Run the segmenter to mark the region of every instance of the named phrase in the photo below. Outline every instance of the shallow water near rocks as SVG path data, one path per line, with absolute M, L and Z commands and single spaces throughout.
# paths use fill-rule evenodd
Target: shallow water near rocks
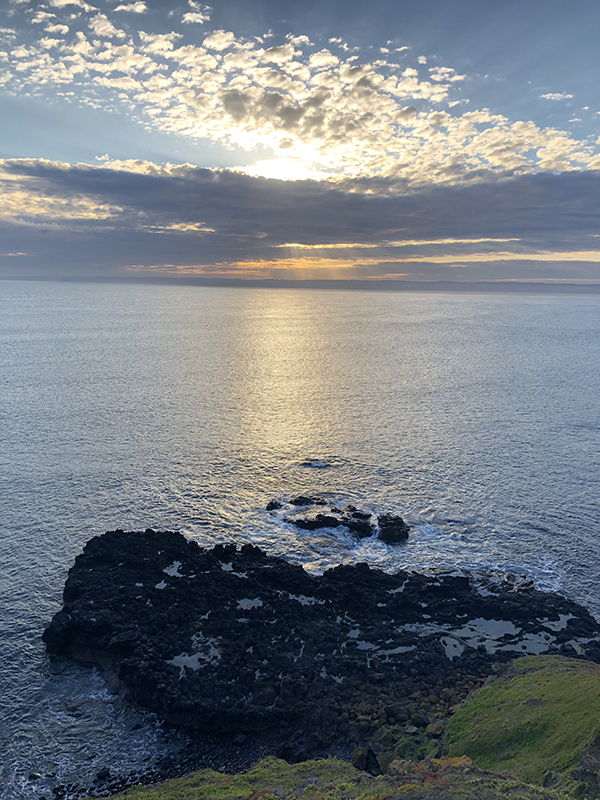
M 167 754 L 180 752 L 184 739 L 111 695 L 96 672 L 46 658 L 39 636 L 59 606 L 66 572 L 88 538 L 109 529 L 176 529 L 208 546 L 220 541 L 251 542 L 317 572 L 338 564 L 362 561 L 389 571 L 401 568 L 498 570 L 532 578 L 538 588 L 563 592 L 600 616 L 597 574 L 600 561 L 600 422 L 600 299 L 595 297 L 503 296 L 2 282 L 1 311 L 3 425 L 0 605 L 0 720 L 0 799 L 25 800 L 52 795 L 52 787 L 73 781 L 88 787 L 106 765 L 117 776 L 150 769 Z M 265 508 L 270 499 L 285 501 L 301 493 L 320 496 L 334 506 L 354 505 L 367 513 L 398 513 L 413 527 L 406 545 L 387 546 L 372 537 L 358 541 L 344 529 L 301 531 Z

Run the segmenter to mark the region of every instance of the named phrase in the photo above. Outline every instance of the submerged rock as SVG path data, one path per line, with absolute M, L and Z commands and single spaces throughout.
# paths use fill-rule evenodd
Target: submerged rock
M 343 524 L 341 520 L 333 516 L 319 513 L 312 517 L 305 517 L 286 520 L 291 522 L 299 528 L 307 530 L 313 530 L 323 528 L 333 528 L 338 527 Z
M 338 567 L 316 577 L 280 558 L 270 557 L 254 546 L 219 545 L 207 551 L 175 532 L 111 532 L 91 539 L 71 569 L 64 590 L 64 604 L 42 636 L 49 652 L 100 666 L 110 683 L 171 723 L 234 735 L 275 729 L 287 743 L 281 752 L 291 760 L 367 743 L 377 730 L 398 738 L 418 717 L 423 737 L 432 720 L 441 719 L 492 671 L 493 665 L 526 653 L 557 653 L 600 661 L 600 626 L 585 609 L 564 598 L 494 578 L 474 580 L 459 573 L 424 575 L 404 571 L 391 575 L 361 564 Z
M 326 501 L 323 498 L 312 496 L 299 495 L 289 501 L 291 505 L 298 506 L 302 506 L 319 505 L 321 506 L 326 505 Z
M 400 516 L 389 514 L 375 516 L 371 513 L 359 510 L 353 505 L 347 505 L 343 510 L 332 505 L 327 513 L 311 511 L 309 507 L 321 507 L 327 505 L 323 498 L 301 495 L 290 500 L 289 505 L 299 508 L 308 508 L 300 514 L 294 513 L 285 517 L 285 521 L 303 530 L 313 530 L 344 527 L 359 540 L 369 537 L 376 537 L 387 544 L 396 544 L 407 540 L 410 528 Z M 272 500 L 267 505 L 267 510 L 279 510 L 284 506 L 280 501 Z

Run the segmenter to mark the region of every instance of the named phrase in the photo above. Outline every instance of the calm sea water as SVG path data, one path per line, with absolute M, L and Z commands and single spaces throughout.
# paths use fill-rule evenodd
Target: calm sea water
M 0 609 L 0 799 L 44 797 L 57 782 L 90 780 L 106 764 L 117 774 L 148 766 L 177 743 L 151 718 L 126 707 L 109 695 L 96 672 L 49 661 L 39 640 L 43 629 L 60 605 L 66 572 L 88 538 L 109 529 L 177 529 L 207 546 L 219 541 L 252 542 L 316 571 L 343 562 L 364 560 L 383 569 L 449 567 L 504 570 L 533 577 L 539 588 L 561 591 L 600 616 L 598 569 L 600 562 L 600 298 L 580 296 L 505 296 L 3 282 L 0 286 L 3 414 Z M 268 500 L 309 492 L 376 511 L 400 513 L 414 526 L 408 543 L 402 548 L 295 529 L 264 509 Z M 43 778 L 29 781 L 32 770 Z

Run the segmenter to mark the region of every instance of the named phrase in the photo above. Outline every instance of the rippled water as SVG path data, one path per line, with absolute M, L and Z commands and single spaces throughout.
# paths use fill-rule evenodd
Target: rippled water
M 87 539 L 108 529 L 176 528 L 202 543 L 251 541 L 314 570 L 360 559 L 389 570 L 405 566 L 495 568 L 530 575 L 540 588 L 558 590 L 583 603 L 599 618 L 600 511 L 600 298 L 580 296 L 506 296 L 4 282 L 0 284 L 3 400 L 0 612 L 1 800 L 39 797 L 64 780 L 91 781 L 97 770 L 109 764 L 116 775 L 142 768 L 180 745 L 154 721 L 110 697 L 97 673 L 47 659 L 39 637 L 58 607 L 67 570 Z M 299 493 L 317 494 L 337 503 L 402 514 L 413 527 L 407 545 L 392 548 L 368 539 L 356 544 L 341 533 L 299 531 L 264 509 L 270 498 L 286 499 Z

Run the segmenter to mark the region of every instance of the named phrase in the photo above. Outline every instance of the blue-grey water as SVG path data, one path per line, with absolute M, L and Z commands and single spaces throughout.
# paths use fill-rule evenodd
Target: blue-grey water
M 59 606 L 66 572 L 88 538 L 109 529 L 176 529 L 208 546 L 219 541 L 252 542 L 318 572 L 337 563 L 364 560 L 383 569 L 449 567 L 503 570 L 532 577 L 540 589 L 561 591 L 600 616 L 598 569 L 600 562 L 600 298 L 587 296 L 535 296 L 258 289 L 62 283 L 2 282 L 1 299 L 2 393 L 0 635 L 0 799 L 49 797 L 52 786 L 65 781 L 91 782 L 97 770 L 109 764 L 114 776 L 151 765 L 176 744 L 151 716 L 143 715 L 109 695 L 98 673 L 47 659 L 39 636 Z M 264 509 L 270 498 L 286 499 L 303 492 L 377 511 L 399 513 L 413 526 L 408 543 L 402 547 L 295 529 Z

